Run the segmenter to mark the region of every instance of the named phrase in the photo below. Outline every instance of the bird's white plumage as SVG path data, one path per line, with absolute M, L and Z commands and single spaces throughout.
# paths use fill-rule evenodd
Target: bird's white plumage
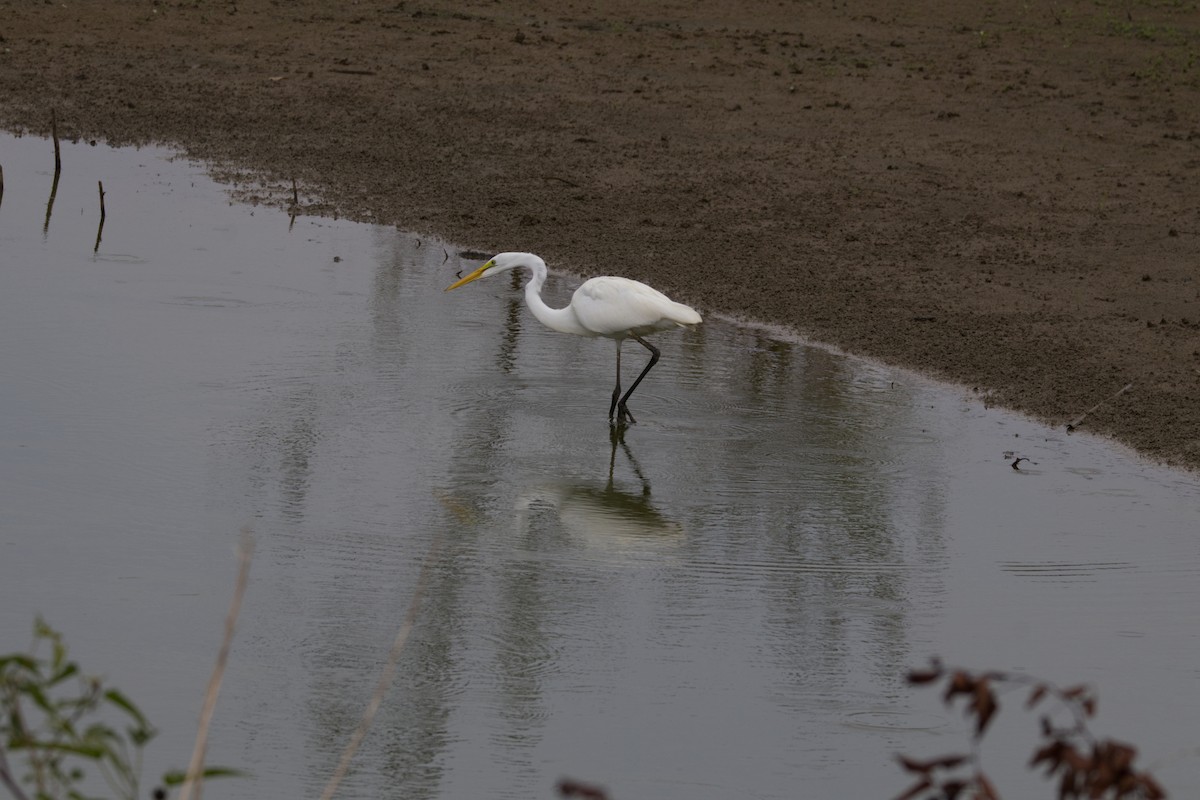
M 570 306 L 581 326 L 594 335 L 612 338 L 643 336 L 651 333 L 701 323 L 701 316 L 688 306 L 670 300 L 666 295 L 640 282 L 616 276 L 603 276 L 588 280 L 574 292 Z

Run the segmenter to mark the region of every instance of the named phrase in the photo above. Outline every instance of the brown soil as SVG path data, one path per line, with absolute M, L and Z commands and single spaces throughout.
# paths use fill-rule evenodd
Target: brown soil
M 320 209 L 438 234 L 479 250 L 534 250 L 559 267 L 583 274 L 616 273 L 643 279 L 696 306 L 788 325 L 818 340 L 976 386 L 996 401 L 1062 425 L 1132 382 L 1133 388 L 1088 415 L 1083 428 L 1114 436 L 1168 463 L 1200 467 L 1200 18 L 1194 3 L 1139 0 L 1037 2 L 695 2 L 411 0 L 277 0 L 104 2 L 0 0 L 0 126 L 47 134 L 52 106 L 65 135 L 176 143 L 191 155 L 263 171 L 282 185 L 293 177 L 327 202 Z

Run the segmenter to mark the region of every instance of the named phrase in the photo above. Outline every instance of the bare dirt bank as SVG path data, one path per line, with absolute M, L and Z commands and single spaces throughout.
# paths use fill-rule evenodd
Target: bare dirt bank
M 1047 10 L 1014 3 L 798 3 L 470 2 L 410 1 L 64 2 L 39 4 L 0 1 L 0 126 L 46 134 L 55 107 L 63 135 L 177 143 L 191 155 L 258 169 L 282 182 L 294 177 L 330 202 L 327 210 L 441 235 L 484 250 L 529 249 L 576 273 L 636 276 L 696 305 L 788 325 L 815 339 L 975 386 L 998 402 L 1062 425 L 1131 382 L 1134 387 L 1089 415 L 1084 425 L 1169 463 L 1200 468 L 1200 13 L 1184 4 L 1065 2 Z

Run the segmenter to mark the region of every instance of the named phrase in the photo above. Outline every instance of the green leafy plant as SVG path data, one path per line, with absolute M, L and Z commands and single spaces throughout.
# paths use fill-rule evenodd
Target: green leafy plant
M 34 642 L 29 651 L 0 656 L 0 785 L 16 800 L 84 800 L 85 767 L 92 766 L 102 776 L 114 797 L 135 800 L 139 794 L 143 750 L 157 732 L 128 696 L 106 684 L 101 678 L 85 675 L 76 662 L 70 660 L 62 635 L 39 618 L 34 625 Z M 168 773 L 162 780 L 166 786 L 182 783 L 183 773 Z M 235 774 L 231 769 L 213 768 L 205 771 L 205 777 Z

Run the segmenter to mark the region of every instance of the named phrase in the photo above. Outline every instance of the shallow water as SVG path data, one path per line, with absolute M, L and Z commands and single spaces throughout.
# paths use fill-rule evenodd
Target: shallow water
M 252 527 L 256 547 L 251 582 L 213 731 L 210 761 L 249 769 L 254 777 L 215 784 L 209 792 L 236 798 L 318 796 L 355 725 L 429 558 L 423 605 L 396 678 L 341 796 L 548 798 L 561 775 L 606 784 L 617 798 L 891 797 L 907 784 L 891 754 L 936 755 L 966 747 L 966 726 L 929 691 L 907 688 L 902 675 L 935 654 L 965 666 L 1024 670 L 1065 684 L 1088 680 L 1100 690 L 1099 733 L 1133 741 L 1176 797 L 1200 794 L 1200 759 L 1172 757 L 1200 745 L 1194 726 L 1200 710 L 1200 486 L 1194 478 L 1147 465 L 1117 447 L 988 408 L 962 391 L 712 318 L 697 330 L 656 337 L 664 358 L 630 403 L 640 422 L 615 438 L 606 420 L 613 345 L 543 330 L 506 277 L 443 293 L 458 271 L 478 265 L 443 243 L 385 227 L 300 217 L 232 202 L 201 168 L 158 151 L 69 145 L 47 225 L 53 158 L 45 140 L 0 136 L 5 185 L 0 220 L 0 651 L 24 647 L 37 612 L 64 631 L 75 656 L 136 698 L 163 732 L 149 752 L 148 774 L 184 764 L 232 587 L 238 529 Z M 983 754 L 1005 797 L 1034 796 L 1036 781 L 1023 772 L 1036 724 L 1008 702 Z M 97 179 L 106 185 L 107 220 L 96 252 Z M 552 275 L 548 294 L 561 304 L 577 282 Z

